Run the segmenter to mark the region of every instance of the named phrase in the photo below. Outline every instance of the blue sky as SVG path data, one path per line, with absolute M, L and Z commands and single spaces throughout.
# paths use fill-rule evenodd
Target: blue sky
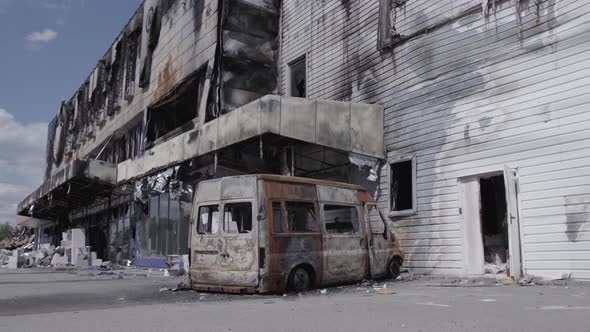
M 44 167 L 47 124 L 57 112 L 62 99 L 69 99 L 89 74 L 138 7 L 142 0 L 0 0 L 0 222 L 14 222 L 17 203 L 41 183 Z

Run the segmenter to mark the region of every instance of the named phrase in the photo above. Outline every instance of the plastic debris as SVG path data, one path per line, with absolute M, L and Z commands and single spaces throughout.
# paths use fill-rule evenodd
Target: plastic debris
M 525 275 L 518 280 L 518 284 L 521 286 L 534 286 L 535 284 L 533 277 L 528 275 Z
M 319 292 L 323 295 L 327 294 L 327 289 L 323 289 Z
M 381 295 L 391 295 L 396 294 L 393 290 L 385 288 L 375 289 L 375 293 Z

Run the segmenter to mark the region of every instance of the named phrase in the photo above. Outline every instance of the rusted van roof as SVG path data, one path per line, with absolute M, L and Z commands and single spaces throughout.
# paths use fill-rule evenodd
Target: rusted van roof
M 257 179 L 284 182 L 298 183 L 319 185 L 330 186 L 365 191 L 367 190 L 358 185 L 351 184 L 333 181 L 315 179 L 303 178 L 299 177 L 285 176 L 266 174 L 256 174 Z

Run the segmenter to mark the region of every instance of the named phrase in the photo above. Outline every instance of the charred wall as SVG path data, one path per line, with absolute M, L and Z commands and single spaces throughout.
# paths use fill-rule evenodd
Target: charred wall
M 377 103 L 385 107 L 384 127 L 388 161 L 392 163 L 400 158 L 413 157 L 416 161 L 417 214 L 392 218 L 402 245 L 409 254 L 407 266 L 420 273 L 462 274 L 465 270 L 462 204 L 457 180 L 462 177 L 501 171 L 504 164 L 518 169 L 524 271 L 548 277 L 558 277 L 567 271 L 580 278 L 590 278 L 590 265 L 575 258 L 588 253 L 580 241 L 590 239 L 585 200 L 590 193 L 582 184 L 588 183 L 588 150 L 580 145 L 589 141 L 587 108 L 590 103 L 587 93 L 588 57 L 590 4 L 572 0 L 520 0 L 516 1 L 446 0 L 313 1 L 285 0 L 283 6 L 283 26 L 281 52 L 281 93 L 286 91 L 285 75 L 289 63 L 306 53 L 308 62 L 308 96 L 312 98 L 351 99 L 356 102 Z M 393 40 L 389 48 L 380 47 L 380 5 L 389 5 Z M 380 206 L 383 212 L 390 213 L 390 167 L 385 164 L 380 173 Z M 345 28 L 356 17 L 360 18 L 351 31 Z
M 221 106 L 221 114 L 226 113 L 268 94 L 276 93 L 278 76 L 277 72 L 281 0 L 227 0 L 222 2 L 224 7 L 221 21 L 220 40 L 221 58 L 219 72 L 219 82 Z
M 46 176 L 51 176 L 71 160 L 75 159 L 96 158 L 107 150 L 114 156 L 116 145 L 122 145 L 119 141 L 136 135 L 137 126 L 145 126 L 143 113 L 150 107 L 173 94 L 177 86 L 190 80 L 194 73 L 207 67 L 208 62 L 215 57 L 218 17 L 218 0 L 145 0 L 138 9 L 104 56 L 97 61 L 97 65 L 76 92 L 60 106 L 59 114 L 49 130 L 48 145 L 52 153 L 47 163 Z M 126 148 L 125 155 L 130 150 L 138 150 L 137 142 L 143 143 L 146 138 L 133 138 L 133 146 Z

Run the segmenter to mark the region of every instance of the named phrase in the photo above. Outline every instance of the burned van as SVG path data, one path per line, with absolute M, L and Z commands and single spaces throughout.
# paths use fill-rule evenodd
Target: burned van
M 250 175 L 221 178 L 200 183 L 194 199 L 190 239 L 192 289 L 200 290 L 246 293 L 263 292 L 303 291 L 309 289 L 328 285 L 350 283 L 369 278 L 398 277 L 404 256 L 395 236 L 383 218 L 371 196 L 361 187 L 349 184 L 317 180 L 271 175 Z

